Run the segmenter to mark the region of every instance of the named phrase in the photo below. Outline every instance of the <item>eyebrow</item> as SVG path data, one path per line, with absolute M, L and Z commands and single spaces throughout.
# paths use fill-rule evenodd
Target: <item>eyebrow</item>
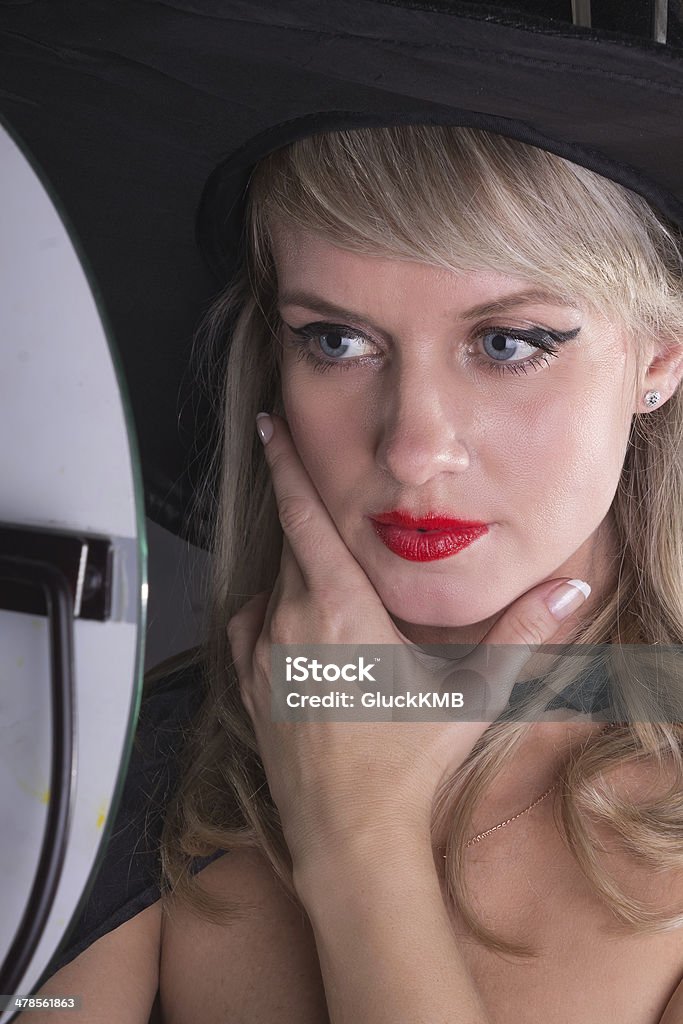
M 534 288 L 501 296 L 496 299 L 471 307 L 460 314 L 462 320 L 474 320 L 521 305 L 535 303 L 573 308 L 579 308 L 576 299 L 541 288 Z M 363 314 L 348 310 L 304 290 L 283 291 L 278 298 L 279 305 L 292 305 L 311 310 L 326 316 L 332 316 L 344 319 L 359 319 L 365 321 L 374 329 L 382 333 L 381 329 Z

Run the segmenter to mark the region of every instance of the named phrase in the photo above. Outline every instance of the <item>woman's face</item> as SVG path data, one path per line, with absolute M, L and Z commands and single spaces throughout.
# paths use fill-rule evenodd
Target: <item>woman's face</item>
M 596 601 L 614 565 L 613 535 L 608 512 L 620 478 L 632 416 L 635 365 L 624 332 L 615 325 L 550 297 L 518 295 L 538 289 L 529 281 L 494 272 L 455 273 L 416 263 L 358 255 L 338 249 L 315 234 L 278 228 L 274 236 L 282 343 L 281 382 L 285 413 L 297 450 L 344 542 L 367 575 L 394 621 L 413 642 L 476 643 L 511 603 L 545 578 L 584 577 L 594 589 L 588 604 Z M 371 516 L 398 509 L 485 522 L 489 531 L 455 554 L 432 561 L 414 561 L 390 549 L 377 534 Z M 566 334 L 554 357 L 514 336 L 521 333 L 543 341 L 549 332 Z M 287 325 L 298 330 L 318 323 L 321 336 L 296 347 Z M 296 352 L 320 359 L 324 373 Z

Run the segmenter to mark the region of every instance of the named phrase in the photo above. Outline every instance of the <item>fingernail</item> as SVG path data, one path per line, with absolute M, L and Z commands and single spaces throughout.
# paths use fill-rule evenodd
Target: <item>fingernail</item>
M 591 592 L 591 587 L 587 582 L 577 579 L 573 579 L 561 585 L 551 592 L 547 600 L 548 607 L 552 615 L 559 620 L 564 619 L 574 611 L 587 599 Z
M 270 415 L 264 412 L 259 412 L 256 417 L 256 423 L 257 431 L 263 444 L 266 445 L 272 437 L 274 428 Z

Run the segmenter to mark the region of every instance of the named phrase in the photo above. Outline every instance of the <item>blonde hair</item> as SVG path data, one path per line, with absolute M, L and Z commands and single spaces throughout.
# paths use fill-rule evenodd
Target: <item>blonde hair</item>
M 574 297 L 625 326 L 640 367 L 650 340 L 678 346 L 683 342 L 683 281 L 680 236 L 644 199 L 610 180 L 548 152 L 505 137 L 463 127 L 401 126 L 324 133 L 304 138 L 263 158 L 251 176 L 246 214 L 247 253 L 242 268 L 209 309 L 196 335 L 207 387 L 215 403 L 222 429 L 211 450 L 207 487 L 196 503 L 213 520 L 211 589 L 202 643 L 192 655 L 201 665 L 204 697 L 185 746 L 179 787 L 167 810 L 162 837 L 162 894 L 181 899 L 206 919 L 220 924 L 241 915 L 243 904 L 207 896 L 189 870 L 192 858 L 239 847 L 259 847 L 295 901 L 290 858 L 231 660 L 225 624 L 253 594 L 273 587 L 279 570 L 282 536 L 269 475 L 254 426 L 256 412 L 266 409 L 284 415 L 279 387 L 277 289 L 270 234 L 272 220 L 314 231 L 336 246 L 355 252 L 421 262 L 459 272 L 482 269 L 518 275 Z M 683 924 L 683 912 L 667 917 L 618 887 L 596 850 L 591 824 L 609 825 L 630 854 L 660 870 L 683 868 L 683 725 L 665 718 L 677 705 L 675 666 L 660 674 L 656 693 L 620 667 L 621 645 L 676 645 L 683 642 L 683 395 L 680 388 L 659 410 L 634 416 L 621 478 L 611 509 L 621 556 L 617 583 L 571 639 L 577 643 L 602 646 L 602 670 L 619 681 L 616 705 L 625 724 L 571 752 L 560 776 L 555 811 L 558 828 L 589 882 L 622 924 L 637 930 L 662 930 Z M 526 735 L 530 722 L 498 721 L 489 727 L 463 764 L 441 787 L 434 805 L 432 837 L 448 850 L 445 864 L 447 889 L 465 922 L 484 946 L 519 956 L 537 956 L 526 944 L 494 934 L 475 917 L 467 891 L 465 845 L 475 806 Z M 609 774 L 618 767 L 647 763 L 674 778 L 663 796 L 635 806 L 609 782 Z M 576 675 L 575 658 L 562 659 L 549 685 L 558 692 Z

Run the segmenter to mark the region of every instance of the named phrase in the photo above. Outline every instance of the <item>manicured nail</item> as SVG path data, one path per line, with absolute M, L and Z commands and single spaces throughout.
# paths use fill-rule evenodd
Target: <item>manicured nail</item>
M 573 612 L 587 599 L 591 592 L 591 587 L 587 582 L 577 579 L 573 579 L 559 586 L 553 590 L 547 599 L 548 607 L 551 613 L 556 619 L 561 620 L 567 617 Z
M 256 423 L 257 431 L 263 444 L 266 445 L 272 437 L 274 428 L 270 415 L 264 412 L 260 412 L 256 417 Z

